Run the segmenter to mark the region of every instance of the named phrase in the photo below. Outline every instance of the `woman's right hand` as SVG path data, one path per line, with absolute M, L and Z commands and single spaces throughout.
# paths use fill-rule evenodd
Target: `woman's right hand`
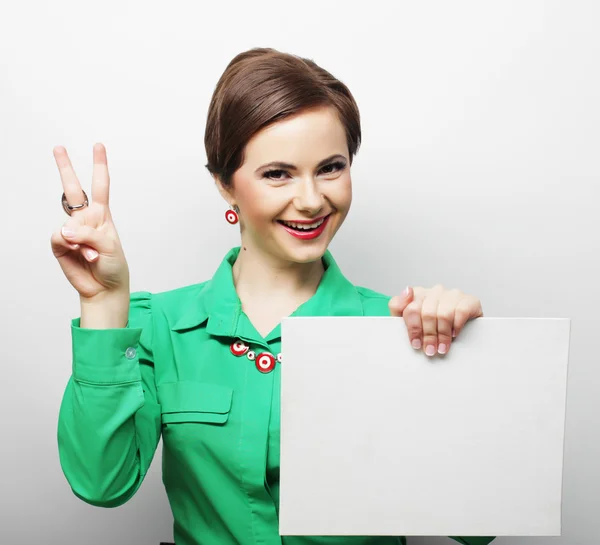
M 120 240 L 109 209 L 109 189 L 110 183 L 107 162 L 106 150 L 102 144 L 95 144 L 93 151 L 94 158 L 91 202 L 88 206 L 74 211 L 63 226 L 52 234 L 51 241 L 52 250 L 68 280 L 80 295 L 81 300 L 87 302 L 104 300 L 107 295 L 115 294 L 129 298 L 129 271 Z M 72 206 L 84 203 L 85 197 L 65 148 L 57 146 L 53 151 L 60 174 L 65 195 L 68 203 Z M 69 230 L 73 233 L 70 237 Z

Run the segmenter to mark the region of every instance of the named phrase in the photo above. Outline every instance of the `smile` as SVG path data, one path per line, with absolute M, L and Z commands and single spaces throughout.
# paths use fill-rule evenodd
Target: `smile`
M 321 225 L 325 221 L 325 217 L 315 222 L 310 224 L 294 222 L 289 222 L 282 220 L 280 221 L 284 224 L 294 229 L 305 230 L 315 229 Z
M 322 234 L 327 224 L 330 214 L 311 223 L 278 220 L 278 223 L 284 227 L 288 233 L 297 238 L 305 240 L 316 238 Z

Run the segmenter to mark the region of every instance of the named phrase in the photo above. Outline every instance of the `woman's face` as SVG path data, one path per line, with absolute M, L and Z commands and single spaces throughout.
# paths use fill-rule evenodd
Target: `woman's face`
M 230 190 L 231 202 L 239 206 L 242 237 L 242 245 L 248 249 L 256 249 L 283 263 L 307 263 L 321 258 L 349 211 L 352 198 L 349 152 L 344 128 L 333 108 L 323 107 L 309 110 L 271 125 L 255 135 L 246 146 L 244 163 L 234 174 Z

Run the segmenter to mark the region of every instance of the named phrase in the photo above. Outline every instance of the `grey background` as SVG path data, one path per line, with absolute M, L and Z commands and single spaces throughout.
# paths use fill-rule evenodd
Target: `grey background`
M 406 284 L 430 286 L 438 282 L 480 297 L 486 316 L 572 318 L 564 477 L 563 536 L 555 538 L 500 538 L 497 545 L 543 544 L 592 545 L 600 540 L 600 412 L 598 346 L 600 288 L 598 282 L 600 148 L 599 5 L 593 2 L 524 1 L 484 2 L 309 2 L 287 4 L 280 2 L 175 3 L 107 0 L 97 4 L 59 0 L 4 3 L 0 12 L 0 159 L 2 175 L 0 319 L 1 405 L 3 421 L 1 529 L 3 544 L 156 544 L 171 537 L 171 515 L 160 477 L 160 449 L 141 491 L 124 507 L 110 510 L 88 506 L 71 494 L 58 463 L 56 432 L 58 409 L 71 366 L 69 320 L 79 314 L 78 299 L 50 252 L 49 235 L 67 220 L 59 204 L 61 187 L 51 148 L 66 145 L 85 189 L 90 189 L 93 142 L 106 144 L 112 180 L 112 210 L 128 257 L 134 290 L 158 291 L 207 280 L 239 235 L 223 219 L 225 207 L 204 168 L 203 132 L 208 101 L 219 76 L 233 55 L 252 46 L 270 46 L 312 58 L 348 84 L 361 107 L 365 141 L 353 167 L 355 200 L 351 214 L 331 248 L 350 280 L 387 293 L 399 293 Z M 447 538 L 410 538 L 411 545 L 451 543 Z

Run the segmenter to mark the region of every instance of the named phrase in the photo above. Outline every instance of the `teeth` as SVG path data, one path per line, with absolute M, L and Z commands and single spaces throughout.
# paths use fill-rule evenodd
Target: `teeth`
M 293 222 L 282 221 L 284 224 L 292 228 L 299 230 L 306 230 L 313 229 L 318 227 L 324 222 L 325 218 L 322 218 L 322 219 L 314 223 L 310 224 L 301 224 Z

